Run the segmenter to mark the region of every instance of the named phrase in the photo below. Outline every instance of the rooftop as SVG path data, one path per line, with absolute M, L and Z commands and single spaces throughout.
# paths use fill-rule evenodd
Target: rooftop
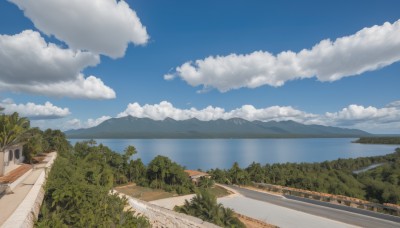
M 209 176 L 209 174 L 207 173 L 195 170 L 185 170 L 185 174 L 186 172 L 190 177 L 199 176 Z

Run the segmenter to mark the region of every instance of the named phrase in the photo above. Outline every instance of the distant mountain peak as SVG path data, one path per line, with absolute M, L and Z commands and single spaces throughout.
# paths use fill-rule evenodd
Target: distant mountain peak
M 178 121 L 172 118 L 168 117 L 163 120 L 162 121 L 170 122 L 174 122 Z
M 119 118 L 113 118 L 105 121 L 98 126 L 86 129 L 73 130 L 65 132 L 69 138 L 274 138 L 278 137 L 282 138 L 297 137 L 357 137 L 370 135 L 369 133 L 359 130 L 334 127 L 330 127 L 319 125 L 306 125 L 291 120 L 278 122 L 274 121 L 265 122 L 259 121 L 249 121 L 239 118 L 234 118 L 226 120 L 222 119 L 207 121 L 201 121 L 195 118 L 177 121 L 171 118 L 167 118 L 163 120 L 153 120 L 149 118 L 142 118 L 128 116 Z

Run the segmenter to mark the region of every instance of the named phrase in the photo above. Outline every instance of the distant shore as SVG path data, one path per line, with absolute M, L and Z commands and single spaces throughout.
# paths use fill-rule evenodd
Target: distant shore
M 226 135 L 228 136 L 210 136 L 202 135 L 196 136 L 192 136 L 172 135 L 167 136 L 163 135 L 149 136 L 142 136 L 144 135 L 136 136 L 125 136 L 107 135 L 103 136 L 95 135 L 79 136 L 67 135 L 67 139 L 80 139 L 84 140 L 97 139 L 311 139 L 316 138 L 314 139 L 323 138 L 347 138 L 351 139 L 353 138 L 357 138 L 360 136 L 348 135 L 250 135 L 232 136 Z
M 381 144 L 396 145 L 400 145 L 400 136 L 396 137 L 362 137 L 355 141 L 353 141 L 354 143 L 369 144 Z

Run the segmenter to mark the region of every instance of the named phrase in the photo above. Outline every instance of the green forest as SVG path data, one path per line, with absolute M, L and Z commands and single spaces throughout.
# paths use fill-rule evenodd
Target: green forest
M 400 137 L 362 137 L 355 141 L 354 141 L 355 143 L 372 144 L 391 144 L 400 145 Z
M 343 195 L 367 200 L 379 203 L 389 203 L 400 204 L 400 147 L 394 153 L 383 156 L 368 157 L 364 157 L 353 159 L 341 159 L 319 163 L 297 163 L 271 164 L 262 165 L 254 162 L 246 168 L 242 169 L 236 162 L 229 170 L 213 169 L 209 171 L 215 181 L 220 183 L 229 184 L 247 185 L 253 182 L 260 183 L 266 183 L 291 187 L 308 190 L 333 194 Z M 361 169 L 370 165 L 379 163 L 383 163 L 382 165 L 373 169 L 357 174 L 353 173 L 353 171 Z
M 45 189 L 45 195 L 40 214 L 36 226 L 39 227 L 150 227 L 149 223 L 146 218 L 133 216 L 132 212 L 123 210 L 125 206 L 126 202 L 115 195 L 110 193 L 112 186 L 118 182 L 120 178 L 122 166 L 128 162 L 125 155 L 121 155 L 111 152 L 108 148 L 100 146 L 90 146 L 90 142 L 79 143 L 72 147 L 65 138 L 64 134 L 59 131 L 46 130 L 51 133 L 52 144 L 49 149 L 58 151 L 58 156 L 49 174 Z M 127 149 L 126 154 L 130 153 Z
M 80 143 L 72 147 L 67 140 L 63 132 L 49 129 L 44 131 L 30 127 L 30 122 L 27 118 L 21 117 L 16 113 L 9 115 L 2 113 L 0 117 L 0 150 L 21 143 L 25 144 L 23 151 L 26 163 L 34 163 L 37 155 L 52 151 L 58 151 L 57 158 L 49 174 L 45 188 L 45 194 L 38 220 L 34 226 L 39 227 L 151 227 L 146 218 L 134 216 L 130 211 L 124 211 L 126 202 L 115 195 L 109 194 L 112 186 L 126 179 L 122 178 L 123 168 L 127 164 L 131 154 L 135 153 L 134 147 L 128 147 L 124 155 L 117 154 L 102 146 L 91 146 L 93 142 Z
M 198 187 L 194 186 L 182 167 L 165 156 L 157 156 L 146 166 L 138 159 L 130 159 L 137 152 L 133 146 L 128 146 L 122 154 L 114 152 L 102 144 L 98 145 L 93 140 L 76 143 L 74 147 L 69 145 L 63 136 L 58 141 L 64 146 L 53 148 L 58 151 L 62 151 L 50 173 L 46 187 L 45 199 L 37 226 L 42 227 L 64 226 L 69 227 L 90 227 L 94 226 L 115 227 L 148 227 L 150 223 L 143 217 L 134 217 L 130 211 L 123 212 L 125 202 L 115 195 L 109 194 L 113 186 L 134 182 L 142 186 L 161 189 L 178 194 L 187 194 L 201 191 L 201 196 L 205 196 L 215 201 L 204 202 L 207 206 L 217 200 L 207 189 L 214 185 L 211 179 L 202 179 Z M 224 208 L 218 204 L 212 204 L 211 207 L 219 209 L 210 212 L 206 220 L 227 227 L 242 227 L 242 223 L 237 219 L 232 211 Z M 207 208 L 199 207 L 191 210 L 191 212 L 199 211 L 190 215 L 205 219 L 201 215 Z

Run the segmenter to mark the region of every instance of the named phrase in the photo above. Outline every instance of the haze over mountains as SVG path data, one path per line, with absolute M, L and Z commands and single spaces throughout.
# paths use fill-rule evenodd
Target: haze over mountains
M 307 125 L 292 121 L 283 121 L 279 122 L 275 121 L 264 122 L 260 121 L 249 121 L 239 118 L 234 118 L 226 120 L 221 119 L 209 121 L 201 121 L 197 119 L 191 119 L 179 121 L 169 118 L 162 120 L 154 120 L 147 118 L 140 118 L 129 116 L 120 118 L 113 118 L 105 121 L 97 126 L 91 128 L 65 131 L 67 137 L 72 138 L 274 138 L 297 137 L 357 137 L 370 135 L 369 133 L 361 130 L 332 127 L 317 125 Z

